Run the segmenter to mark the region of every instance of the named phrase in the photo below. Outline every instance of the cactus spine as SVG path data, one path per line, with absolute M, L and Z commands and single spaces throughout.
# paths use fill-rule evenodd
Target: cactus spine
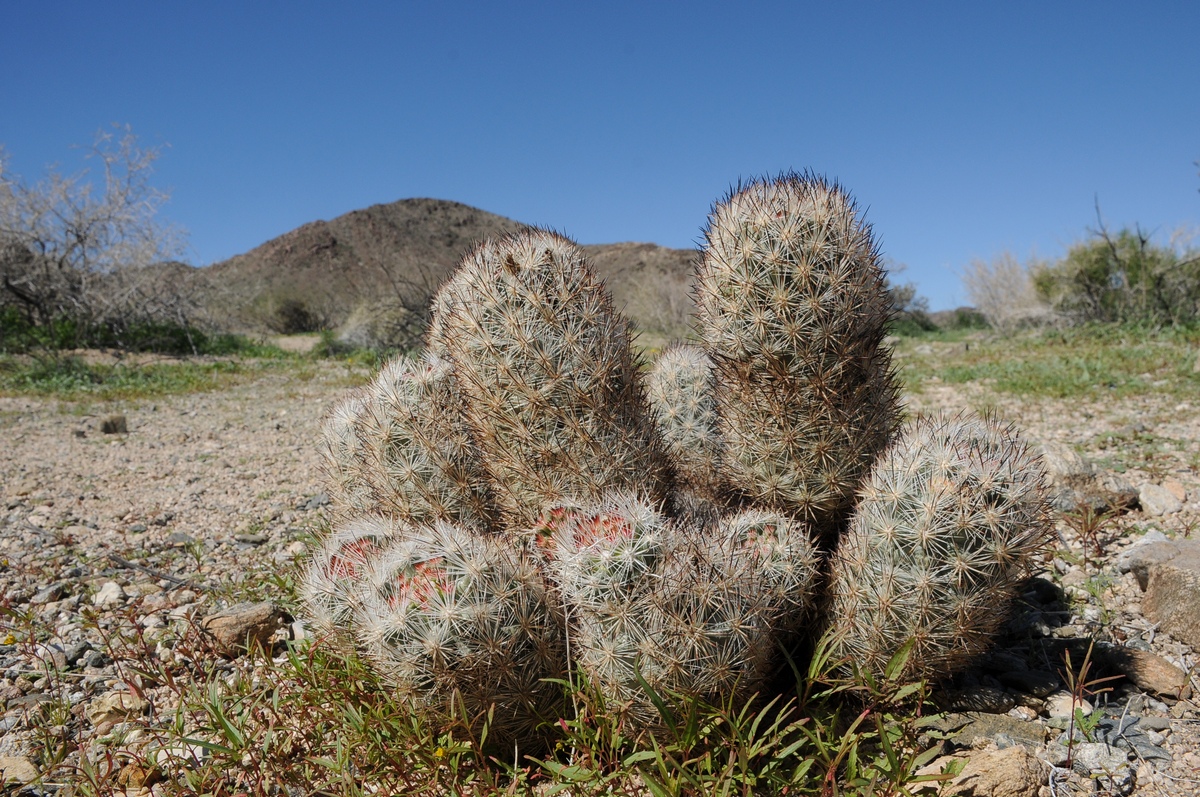
M 909 661 L 910 677 L 939 678 L 959 669 L 982 651 L 1004 619 L 1013 591 L 1047 543 L 1052 527 L 1048 520 L 1044 471 L 1038 458 L 1020 441 L 1013 428 L 990 417 L 919 418 L 879 460 L 864 488 L 849 533 L 833 557 L 829 625 L 839 632 L 835 652 L 878 672 L 908 639 L 916 643 Z
M 664 465 L 630 348 L 629 323 L 613 309 L 610 296 L 585 263 L 581 250 L 566 238 L 547 231 L 533 230 L 483 243 L 463 261 L 461 268 L 434 300 L 439 313 L 429 345 L 452 359 L 456 379 L 466 399 L 465 416 L 479 447 L 497 506 L 510 529 L 523 529 L 536 522 L 546 505 L 569 499 L 594 502 L 607 490 L 640 488 L 660 499 L 665 491 Z
M 744 185 L 713 209 L 705 234 L 706 246 L 698 271 L 697 304 L 699 327 L 714 365 L 726 478 L 750 503 L 792 512 L 823 527 L 836 529 L 849 513 L 855 489 L 898 423 L 898 394 L 888 351 L 880 347 L 891 310 L 871 229 L 858 216 L 853 202 L 840 188 L 812 175 L 785 174 L 777 179 Z
M 317 630 L 342 642 L 350 641 L 349 630 L 361 605 L 360 588 L 367 573 L 378 556 L 401 532 L 392 520 L 377 516 L 368 515 L 353 519 L 337 529 L 317 550 L 310 561 L 301 584 L 300 595 Z
M 938 678 L 980 652 L 1001 621 L 1001 606 L 1048 537 L 1041 467 L 1010 429 L 990 418 L 920 419 L 888 448 L 898 426 L 897 384 L 882 339 L 890 311 L 873 236 L 842 189 L 810 175 L 789 174 L 741 187 L 712 211 L 697 283 L 698 326 L 704 347 L 669 349 L 642 385 L 627 325 L 573 243 L 553 233 L 535 229 L 480 244 L 436 297 L 426 360 L 395 360 L 364 390 L 339 403 L 324 425 L 323 452 L 339 529 L 311 562 L 303 593 L 309 612 L 326 631 L 353 627 L 357 642 L 412 706 L 444 730 L 466 718 L 476 727 L 490 711 L 493 743 L 538 740 L 540 721 L 558 717 L 560 693 L 546 681 L 580 667 L 633 725 L 655 730 L 660 717 L 642 683 L 661 695 L 744 700 L 769 684 L 779 647 L 828 625 L 838 630 L 834 652 L 876 671 L 910 639 L 916 642 L 909 675 Z M 838 545 L 824 576 L 812 539 Z
M 343 517 L 354 517 L 373 513 L 378 510 L 378 503 L 371 488 L 369 471 L 365 454 L 367 443 L 359 433 L 359 419 L 366 413 L 369 400 L 368 392 L 360 389 L 351 392 L 333 405 L 322 419 L 320 440 L 318 447 L 327 492 L 337 514 Z

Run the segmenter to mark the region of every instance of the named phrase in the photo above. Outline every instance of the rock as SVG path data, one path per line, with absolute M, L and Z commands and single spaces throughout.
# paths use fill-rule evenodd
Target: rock
M 1073 716 L 1076 708 L 1082 709 L 1085 714 L 1090 715 L 1095 708 L 1086 700 L 1076 701 L 1071 693 L 1064 691 L 1059 691 L 1049 696 L 1046 700 L 1046 710 L 1050 718 L 1064 718 L 1068 719 Z
M 89 642 L 85 641 L 76 642 L 65 650 L 65 657 L 68 664 L 73 666 L 79 663 L 92 648 Z
M 49 644 L 40 644 L 35 647 L 34 652 L 37 659 L 41 661 L 44 665 L 51 667 L 57 671 L 61 671 L 66 669 L 68 662 L 65 651 L 60 646 Z
M 1017 746 L 999 750 L 987 749 L 971 754 L 960 774 L 950 781 L 945 792 L 963 797 L 1036 797 L 1040 786 L 1046 781 L 1048 766 L 1023 747 Z
M 322 507 L 327 506 L 331 503 L 331 499 L 326 492 L 320 492 L 306 501 L 299 504 L 296 508 L 301 511 L 310 511 Z
M 1148 531 L 1118 555 L 1114 564 L 1117 570 L 1122 573 L 1131 572 L 1134 568 L 1135 563 L 1141 562 L 1146 554 L 1149 546 L 1155 543 L 1168 543 L 1172 542 L 1163 532 L 1157 529 Z M 1144 590 L 1145 565 L 1139 583 Z M 1167 559 L 1175 554 L 1169 553 Z M 1164 550 L 1171 549 L 1169 544 Z
M 1112 794 L 1129 794 L 1134 784 L 1134 772 L 1128 761 L 1128 754 L 1124 751 L 1106 744 L 1083 742 L 1075 745 L 1072 754 L 1072 768 L 1082 776 L 1096 778 L 1100 787 L 1107 787 Z
M 181 548 L 197 543 L 194 537 L 182 532 L 177 531 L 170 534 L 165 541 L 166 545 L 173 548 Z
M 285 613 L 277 606 L 270 602 L 238 604 L 208 617 L 201 622 L 201 627 L 212 636 L 223 652 L 232 656 L 247 651 L 247 644 L 265 646 L 268 640 L 283 624 Z
M 7 784 L 12 783 L 27 784 L 33 782 L 39 777 L 39 773 L 32 760 L 24 756 L 0 755 L 0 772 L 2 776 L 3 783 Z
M 1022 705 L 1018 705 L 1006 712 L 1008 717 L 1028 722 L 1036 721 L 1039 715 L 1036 709 Z
M 1051 500 L 1054 507 L 1063 512 L 1081 511 L 1089 508 L 1096 513 L 1125 510 L 1137 501 L 1138 491 L 1122 477 L 1099 468 L 1069 446 L 1057 443 L 1049 443 L 1042 446 L 1041 451 L 1051 487 Z
M 60 600 L 67 595 L 65 586 L 61 583 L 57 583 L 43 588 L 33 595 L 30 601 L 32 604 L 39 605 L 46 604 Z
M 954 732 L 953 743 L 960 747 L 974 747 L 988 744 L 1001 738 L 1010 746 L 1014 744 L 1036 749 L 1041 747 L 1045 740 L 1045 727 L 1039 722 L 1030 722 L 1004 715 L 970 712 L 959 714 L 952 713 L 943 716 L 929 726 L 947 733 Z
M 164 774 L 155 766 L 144 766 L 135 762 L 130 762 L 121 769 L 117 776 L 117 784 L 128 789 L 140 789 L 154 784 L 162 780 Z
M 107 581 L 102 585 L 100 589 L 92 598 L 92 604 L 102 609 L 115 606 L 124 602 L 126 595 L 122 587 L 116 581 Z
M 1161 558 L 1146 567 L 1145 593 L 1140 604 L 1145 617 L 1176 639 L 1195 648 L 1200 648 L 1200 540 L 1181 540 L 1170 543 L 1174 550 L 1174 556 L 1166 556 L 1171 550 L 1159 548 L 1156 552 Z M 1167 544 L 1155 543 L 1155 547 Z M 1134 572 L 1139 572 L 1135 563 Z
M 1183 484 L 1177 480 L 1173 479 L 1168 479 L 1163 481 L 1162 486 L 1172 494 L 1177 499 L 1181 502 L 1186 502 L 1188 495 L 1187 491 Z
M 1132 648 L 1113 646 L 1105 646 L 1101 651 L 1099 659 L 1105 664 L 1121 672 L 1140 688 L 1151 693 L 1176 698 L 1188 698 L 1191 694 L 1190 680 L 1187 673 L 1155 653 Z
M 1169 490 L 1163 486 L 1145 482 L 1139 489 L 1139 500 L 1143 511 L 1148 515 L 1154 517 L 1178 513 L 1182 508 L 1182 502 Z
M 149 705 L 145 700 L 130 692 L 119 691 L 108 693 L 92 700 L 85 709 L 85 713 L 88 719 L 93 725 L 98 727 L 106 723 L 115 724 L 140 715 Z
M 112 415 L 102 420 L 100 430 L 104 434 L 128 434 L 127 418 L 123 415 Z

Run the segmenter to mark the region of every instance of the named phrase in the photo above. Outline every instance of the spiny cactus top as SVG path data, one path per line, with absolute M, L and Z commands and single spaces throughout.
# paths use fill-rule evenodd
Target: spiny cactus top
M 712 382 L 712 361 L 703 350 L 696 346 L 680 345 L 669 348 L 659 356 L 647 378 L 647 394 L 661 437 L 674 465 L 679 482 L 709 499 L 715 498 L 720 485 L 718 472 L 721 443 L 718 427 L 717 408 Z
M 572 242 L 550 231 L 531 230 L 486 242 L 473 251 L 434 301 L 439 315 L 430 345 L 452 359 L 456 379 L 466 399 L 465 416 L 480 448 L 495 499 L 510 528 L 521 529 L 535 523 L 545 506 L 564 499 L 596 500 L 607 490 L 637 488 L 661 498 L 665 490 L 664 462 L 638 377 L 627 321 L 613 309 L 610 296 L 585 263 L 582 251 Z
M 698 328 L 714 364 L 717 403 L 725 445 L 722 462 L 728 481 L 750 501 L 793 512 L 816 523 L 836 528 L 845 518 L 862 477 L 899 422 L 897 390 L 888 350 L 880 348 L 891 309 L 871 228 L 859 216 L 851 199 L 839 187 L 815 176 L 792 174 L 744 185 L 714 207 L 705 233 L 706 244 L 697 279 Z

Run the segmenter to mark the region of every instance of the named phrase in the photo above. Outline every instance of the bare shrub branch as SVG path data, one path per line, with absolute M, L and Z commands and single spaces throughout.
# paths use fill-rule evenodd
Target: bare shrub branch
M 48 325 L 66 318 L 80 325 L 126 325 L 132 321 L 185 322 L 195 307 L 179 290 L 185 281 L 181 264 L 167 265 L 183 251 L 183 234 L 176 228 L 160 223 L 155 217 L 168 195 L 150 185 L 153 162 L 160 156 L 160 148 L 142 148 L 128 126 L 98 133 L 86 157 L 90 166 L 74 174 L 63 174 L 53 168 L 39 182 L 31 183 L 10 171 L 7 159 L 0 150 L 0 308 L 14 308 L 32 325 Z
M 1025 326 L 1039 326 L 1053 323 L 1056 317 L 1051 308 L 1039 296 L 1035 287 L 1030 267 L 1022 263 L 1011 253 L 1006 251 L 988 261 L 976 258 L 962 272 L 961 277 L 971 302 L 995 329 L 1006 332 Z

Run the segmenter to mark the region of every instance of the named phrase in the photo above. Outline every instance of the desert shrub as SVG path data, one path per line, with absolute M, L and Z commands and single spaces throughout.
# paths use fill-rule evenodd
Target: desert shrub
M 295 298 L 287 298 L 278 302 L 266 320 L 266 325 L 270 330 L 279 334 L 296 334 L 318 332 L 325 328 L 327 321 L 324 315 L 311 307 L 304 300 Z
M 44 323 L 34 323 L 15 307 L 0 308 L 0 353 L 11 354 L 41 353 L 47 355 L 66 350 L 83 348 L 108 349 L 132 352 L 150 352 L 182 356 L 193 355 L 219 355 L 251 352 L 256 346 L 244 336 L 210 332 L 190 324 L 143 318 L 91 321 L 67 315 L 50 318 Z
M 885 266 L 885 287 L 892 306 L 892 317 L 888 326 L 890 333 L 900 335 L 916 335 L 937 330 L 938 326 L 930 316 L 927 298 L 918 294 L 916 285 L 912 282 L 898 283 L 895 278 L 907 268 L 903 263 L 887 262 Z
M 336 340 L 341 347 L 347 350 L 362 349 L 381 352 L 390 351 L 394 352 L 411 350 L 419 346 L 423 335 L 428 327 L 428 309 L 415 312 L 396 300 L 385 299 L 359 304 L 336 332 Z
M 948 330 L 969 330 L 986 329 L 989 325 L 985 316 L 978 309 L 969 307 L 960 307 L 950 312 L 947 320 L 941 323 L 941 327 Z
M 1039 266 L 1023 264 L 1010 252 L 1004 252 L 990 260 L 974 259 L 963 272 L 961 278 L 972 303 L 989 325 L 1005 333 L 1026 326 L 1044 326 L 1055 321 L 1055 315 L 1049 304 L 1040 296 L 1034 284 L 1031 270 Z
M 188 292 L 190 269 L 172 259 L 182 250 L 180 234 L 154 217 L 167 195 L 151 187 L 149 177 L 158 150 L 141 148 L 131 132 L 99 133 L 88 156 L 100 173 L 98 180 L 86 170 L 70 176 L 52 172 L 33 184 L 9 172 L 0 151 L 0 307 L 5 313 L 5 326 L 18 334 L 19 342 L 6 346 L 73 348 L 90 345 L 158 349 L 195 350 L 193 328 L 199 324 L 199 305 Z
M 1137 228 L 1122 230 L 1114 236 L 1102 228 L 1088 240 L 1071 247 L 1064 258 L 1054 263 L 1037 265 L 1031 272 L 1032 284 L 1040 299 L 1073 323 L 1102 322 L 1132 323 L 1159 326 L 1191 325 L 1200 320 L 1200 253 L 1152 243 L 1148 234 Z

